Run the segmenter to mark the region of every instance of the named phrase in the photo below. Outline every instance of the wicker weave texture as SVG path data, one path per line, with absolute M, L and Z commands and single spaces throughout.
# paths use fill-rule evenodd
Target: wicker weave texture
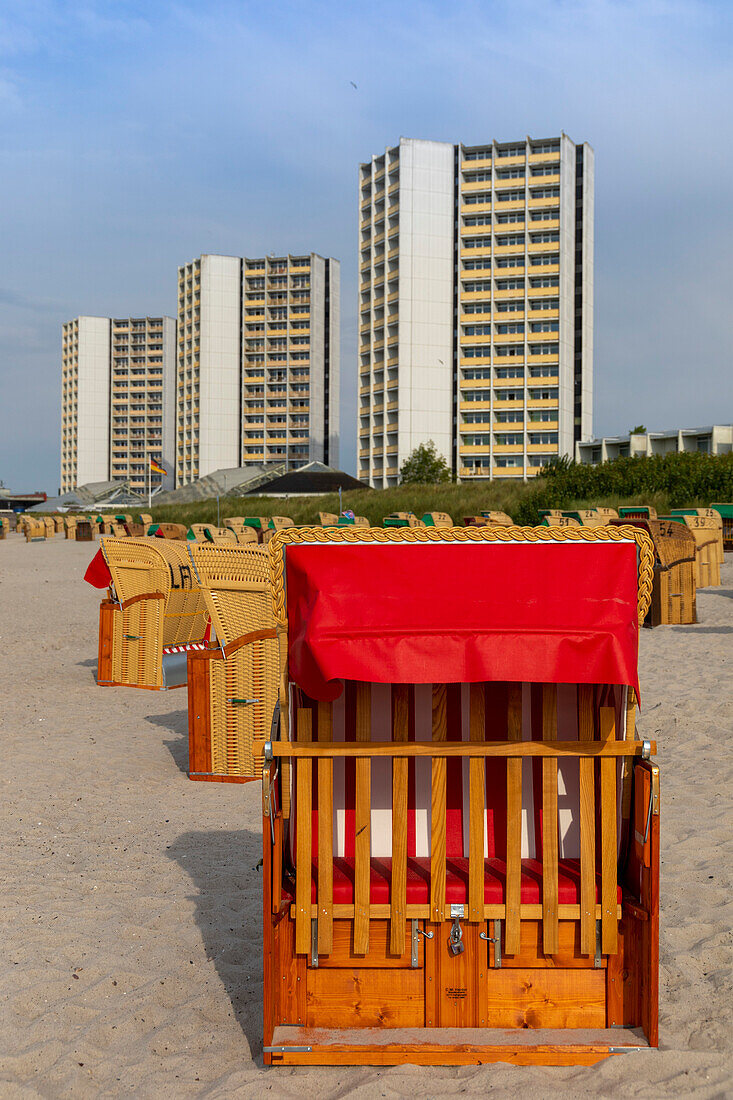
M 250 640 L 222 660 L 211 660 L 210 696 L 212 771 L 217 774 L 248 777 L 262 775 L 261 746 L 269 735 L 272 715 L 278 697 L 279 675 L 278 640 L 275 636 Z M 270 590 L 269 558 L 266 550 L 256 545 L 239 545 L 189 544 L 189 551 L 217 638 L 224 648 L 248 635 L 275 627 Z

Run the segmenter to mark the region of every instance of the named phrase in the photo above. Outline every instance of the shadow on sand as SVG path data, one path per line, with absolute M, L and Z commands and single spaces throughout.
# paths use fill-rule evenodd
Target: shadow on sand
M 215 832 L 191 831 L 181 834 L 166 852 L 188 874 L 195 886 L 196 921 L 202 936 L 207 956 L 213 963 L 230 999 L 235 1017 L 248 1041 L 253 1060 L 262 1065 L 262 983 L 261 872 L 257 868 L 262 848 L 262 835 L 246 830 L 224 830 Z
M 670 628 L 675 632 L 698 634 L 733 634 L 733 626 L 696 626 L 693 625 L 689 626 L 674 626 Z
M 145 719 L 148 723 L 175 735 L 173 739 L 164 739 L 164 744 L 168 749 L 178 769 L 186 775 L 188 771 L 188 710 L 181 710 L 159 715 L 147 715 Z

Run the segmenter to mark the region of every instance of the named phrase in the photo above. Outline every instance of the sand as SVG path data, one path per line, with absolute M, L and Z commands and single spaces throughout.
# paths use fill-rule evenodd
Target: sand
M 186 689 L 161 693 L 95 686 L 98 593 L 81 580 L 95 547 L 60 540 L 28 545 L 14 534 L 0 544 L 0 737 L 2 752 L 0 911 L 0 1097 L 42 1097 L 337 1096 L 381 1097 L 456 1094 L 602 1096 L 733 1095 L 731 955 L 731 749 L 733 745 L 733 557 L 727 556 L 723 587 L 698 593 L 699 625 L 641 633 L 642 732 L 658 740 L 662 782 L 661 1049 L 608 1060 L 591 1069 L 530 1067 L 267 1069 L 262 1066 L 259 785 L 194 784 L 187 779 Z

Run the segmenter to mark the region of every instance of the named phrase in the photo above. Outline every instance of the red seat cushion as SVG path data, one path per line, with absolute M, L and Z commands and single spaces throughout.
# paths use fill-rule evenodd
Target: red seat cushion
M 430 895 L 430 859 L 407 857 L 407 904 L 428 904 Z M 468 858 L 448 858 L 446 862 L 446 903 L 468 904 Z M 335 857 L 333 863 L 333 901 L 337 904 L 353 904 L 355 860 L 351 858 Z M 578 859 L 559 860 L 558 904 L 579 904 L 580 890 L 580 864 Z M 506 863 L 498 859 L 486 859 L 484 863 L 484 904 L 503 904 L 505 900 Z M 391 858 L 372 858 L 370 865 L 370 903 L 375 904 L 390 904 Z M 539 904 L 542 900 L 542 862 L 534 859 L 524 859 L 522 863 L 521 888 L 521 904 Z M 313 862 L 312 885 L 312 902 L 317 900 L 317 858 Z M 599 884 L 596 880 L 596 902 L 599 897 Z M 618 886 L 618 900 L 621 901 L 621 887 Z

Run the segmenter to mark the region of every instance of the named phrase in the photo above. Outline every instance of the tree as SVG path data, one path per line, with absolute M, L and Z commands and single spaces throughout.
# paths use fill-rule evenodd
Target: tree
M 420 444 L 414 449 L 402 465 L 400 472 L 400 484 L 431 484 L 448 482 L 451 476 L 447 463 L 443 456 L 439 454 L 433 441 L 429 440 L 427 444 Z
M 638 425 L 631 429 L 629 435 L 643 434 L 647 434 L 647 430 L 646 426 L 642 425 Z

